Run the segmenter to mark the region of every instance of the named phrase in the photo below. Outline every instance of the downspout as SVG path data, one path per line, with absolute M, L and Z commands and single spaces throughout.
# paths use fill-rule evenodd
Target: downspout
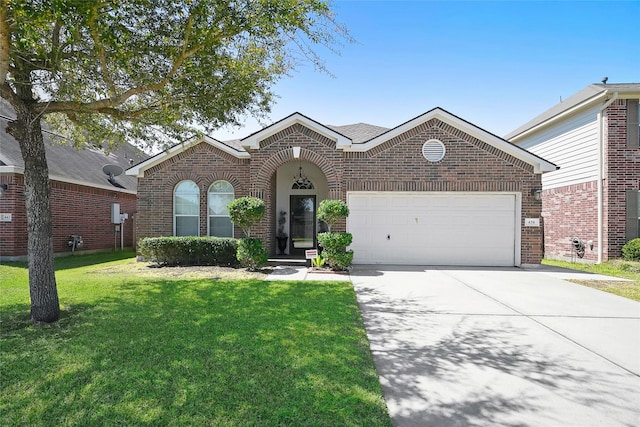
M 614 92 L 612 96 L 600 109 L 597 115 L 598 137 L 598 148 L 597 199 L 597 237 L 598 241 L 597 260 L 598 264 L 602 263 L 603 253 L 603 190 L 604 168 L 604 138 L 603 117 L 603 113 L 618 97 L 618 92 Z

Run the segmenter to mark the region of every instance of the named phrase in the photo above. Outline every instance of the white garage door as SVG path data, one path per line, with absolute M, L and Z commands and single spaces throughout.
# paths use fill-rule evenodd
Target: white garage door
M 350 213 L 347 222 L 347 230 L 353 234 L 354 263 L 365 264 L 385 263 L 390 264 L 492 266 L 515 266 L 516 224 L 516 198 L 516 194 L 476 193 L 407 193 L 385 192 L 350 192 L 347 196 Z

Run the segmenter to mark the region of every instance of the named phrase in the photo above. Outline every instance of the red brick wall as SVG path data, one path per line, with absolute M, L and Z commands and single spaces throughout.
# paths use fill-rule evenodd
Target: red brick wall
M 626 191 L 640 189 L 640 148 L 627 148 L 626 106 L 628 100 L 616 100 L 609 106 L 604 115 L 604 138 L 606 142 L 604 149 L 603 216 L 603 261 L 621 257 L 621 247 L 626 243 L 625 229 L 626 225 Z M 586 242 L 591 239 L 594 243 L 594 251 L 587 248 L 584 261 L 597 262 L 597 180 L 586 183 L 562 187 L 543 191 L 543 202 L 545 256 L 552 258 L 569 259 L 576 254 L 571 249 L 570 241 L 574 236 Z
M 120 249 L 120 234 L 114 234 L 114 226 L 111 222 L 111 203 L 119 203 L 121 212 L 129 214 L 130 219 L 124 222 L 124 245 L 132 248 L 134 240 L 133 234 L 136 209 L 136 195 L 57 181 L 51 181 L 51 201 L 54 253 L 66 253 L 71 251 L 67 243 L 70 234 L 78 234 L 83 237 L 84 245 L 81 250 L 96 250 L 113 249 L 115 239 L 115 248 Z M 24 183 L 22 175 L 15 175 L 11 177 L 2 177 L 3 182 L 9 182 L 9 190 L 0 200 L 0 213 L 12 213 L 12 222 L 0 223 L 0 256 L 5 257 L 23 256 L 27 254 L 27 233 L 26 210 L 24 203 Z
M 233 185 L 236 197 L 240 197 L 249 193 L 249 167 L 248 160 L 240 160 L 206 143 L 201 143 L 188 149 L 165 162 L 146 171 L 144 178 L 138 178 L 138 215 L 136 223 L 138 239 L 146 237 L 169 236 L 173 235 L 173 192 L 176 185 L 183 180 L 192 180 L 198 185 L 200 192 L 200 236 L 207 236 L 207 194 L 209 186 L 217 180 L 226 180 Z M 242 237 L 242 231 L 236 226 L 235 237 Z
M 275 199 L 275 187 L 271 177 L 281 165 L 294 160 L 291 147 L 297 146 L 301 147 L 300 159 L 314 164 L 320 168 L 327 180 L 329 192 L 329 198 L 346 200 L 342 179 L 344 167 L 344 152 L 335 149 L 335 142 L 303 126 L 296 124 L 261 141 L 259 150 L 251 151 L 251 194 L 264 200 L 267 206 L 272 206 Z M 256 235 L 262 239 L 273 254 L 275 250 L 275 238 L 271 230 L 275 229 L 275 217 L 273 209 L 267 209 L 267 214 L 265 219 L 256 230 Z M 335 225 L 335 231 L 345 231 L 345 222 Z
M 604 210 L 605 250 L 605 260 L 611 258 L 619 258 L 621 254 L 621 248 L 626 242 L 625 230 L 626 226 L 626 191 L 631 190 L 640 190 L 640 148 L 627 148 L 627 128 L 626 124 L 627 110 L 627 100 L 617 100 L 607 109 L 606 116 L 605 137 L 608 142 L 605 147 L 605 174 L 606 178 L 604 188 Z
M 597 261 L 597 180 L 592 182 L 545 190 L 542 195 L 542 209 L 544 236 L 545 257 L 553 259 L 579 259 L 572 248 L 571 242 L 574 238 L 578 238 L 586 242 L 590 240 L 594 241 L 594 249 L 587 248 L 583 260 L 588 261 Z
M 0 184 L 8 184 L 8 189 L 0 199 L 0 213 L 11 213 L 12 217 L 12 222 L 0 222 L 0 257 L 26 255 L 27 251 L 27 241 L 26 237 L 27 223 L 26 215 L 24 205 L 24 188 L 22 175 L 12 175 L 10 176 L 0 176 Z
M 173 189 L 180 180 L 189 179 L 198 184 L 201 194 L 201 234 L 206 235 L 206 190 L 215 179 L 226 179 L 234 185 L 237 197 L 247 194 L 262 198 L 268 204 L 266 217 L 255 230 L 256 236 L 262 238 L 267 248 L 275 248 L 273 232 L 275 225 L 273 202 L 275 198 L 273 175 L 281 165 L 294 160 L 291 147 L 301 146 L 301 159 L 318 165 L 327 180 L 330 198 L 346 200 L 346 191 L 505 191 L 522 193 L 522 217 L 540 218 L 541 204 L 530 197 L 531 189 L 541 187 L 540 176 L 533 173 L 531 166 L 460 131 L 437 120 L 431 120 L 365 153 L 344 152 L 335 148 L 335 142 L 303 126 L 297 124 L 267 138 L 260 143 L 260 149 L 251 151 L 251 160 L 239 160 L 204 143 L 198 145 L 145 172 L 145 177 L 138 179 L 138 237 L 171 235 Z M 541 227 L 522 227 L 521 262 L 527 264 L 539 263 L 542 255 Z M 429 163 L 421 156 L 423 142 L 436 137 L 445 143 L 447 153 L 445 160 L 436 164 Z M 337 229 L 344 228 L 343 223 Z

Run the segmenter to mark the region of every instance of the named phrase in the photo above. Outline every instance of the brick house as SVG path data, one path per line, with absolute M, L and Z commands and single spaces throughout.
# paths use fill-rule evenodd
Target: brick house
M 78 151 L 60 138 L 45 130 L 43 134 L 46 146 L 46 153 L 50 176 L 54 253 L 58 255 L 72 253 L 68 243 L 71 235 L 82 235 L 83 244 L 80 250 L 86 252 L 119 249 L 122 245 L 133 248 L 135 242 L 134 229 L 137 184 L 136 179 L 123 174 L 110 180 L 102 171 L 104 165 L 116 165 L 124 169 L 148 157 L 129 144 L 124 144 L 118 149 L 108 154 L 102 150 L 95 148 Z M 24 192 L 24 164 L 18 142 L 5 132 L 0 132 L 0 260 L 27 260 L 27 217 Z M 112 207 L 114 203 L 120 204 L 120 212 L 129 214 L 129 219 L 124 222 L 122 239 L 111 219 Z M 8 104 L 0 101 L 0 120 L 3 130 L 8 120 L 15 117 L 13 110 Z
M 281 218 L 287 236 L 285 254 L 301 256 L 306 248 L 316 247 L 316 234 L 323 229 L 316 219 L 316 209 L 320 201 L 327 198 L 344 200 L 350 206 L 350 217 L 337 227 L 353 233 L 354 262 L 433 265 L 495 265 L 514 266 L 539 263 L 542 255 L 542 232 L 537 225 L 542 204 L 532 195 L 540 189 L 542 173 L 555 170 L 556 166 L 440 108 L 435 108 L 392 129 L 364 124 L 333 126 L 321 124 L 297 112 L 240 140 L 222 142 L 207 137 L 178 145 L 128 169 L 126 173 L 138 177 L 138 205 L 137 236 L 208 235 L 241 237 L 241 232 L 229 222 L 226 204 L 234 198 L 249 195 L 265 200 L 268 212 L 253 234 L 262 239 L 272 256 L 278 253 L 276 236 Z
M 560 259 L 580 258 L 570 243 L 576 238 L 585 244 L 584 261 L 599 262 L 621 257 L 621 248 L 627 241 L 639 236 L 640 186 L 640 143 L 638 126 L 640 90 L 640 83 L 620 84 L 603 84 L 590 85 L 507 135 L 505 139 L 557 164 L 561 169 L 542 176 L 542 190 L 545 257 Z

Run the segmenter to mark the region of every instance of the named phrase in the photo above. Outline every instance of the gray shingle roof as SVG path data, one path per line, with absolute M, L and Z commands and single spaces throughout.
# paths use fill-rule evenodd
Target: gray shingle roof
M 388 128 L 373 125 L 364 123 L 358 123 L 356 124 L 335 126 L 337 125 L 327 125 L 327 127 L 351 139 L 356 144 L 368 141 L 376 137 L 389 130 Z
M 572 108 L 604 93 L 605 91 L 614 92 L 638 93 L 640 97 L 640 83 L 620 83 L 618 84 L 592 84 L 584 88 L 560 103 L 552 107 L 521 126 L 505 135 L 504 139 L 509 140 L 526 131 L 549 120 L 558 115 Z
M 353 143 L 363 143 L 376 137 L 389 130 L 388 128 L 378 126 L 364 123 L 351 124 L 347 125 L 327 125 L 317 122 L 315 122 L 342 135 L 352 140 Z M 219 141 L 239 151 L 246 151 L 242 145 L 243 139 L 236 139 L 232 140 Z M 266 127 L 273 126 L 282 121 L 281 120 Z
M 127 143 L 123 143 L 109 154 L 100 149 L 94 148 L 89 148 L 77 151 L 72 145 L 67 145 L 68 141 L 53 136 L 49 131 L 43 133 L 50 176 L 64 180 L 79 181 L 89 186 L 115 187 L 108 181 L 108 177 L 102 172 L 102 167 L 107 164 L 114 164 L 126 169 L 131 166 L 130 159 L 136 164 L 149 157 L 139 149 Z M 4 131 L 9 118 L 15 118 L 15 113 L 11 106 L 4 102 L 0 102 L 0 161 L 0 165 L 23 168 L 24 164 L 18 142 L 11 136 Z M 115 182 L 130 191 L 137 191 L 137 178 L 122 174 L 115 178 Z
M 239 139 L 234 139 L 232 140 L 218 141 L 238 151 L 246 151 L 242 145 L 241 144 L 241 140 Z

